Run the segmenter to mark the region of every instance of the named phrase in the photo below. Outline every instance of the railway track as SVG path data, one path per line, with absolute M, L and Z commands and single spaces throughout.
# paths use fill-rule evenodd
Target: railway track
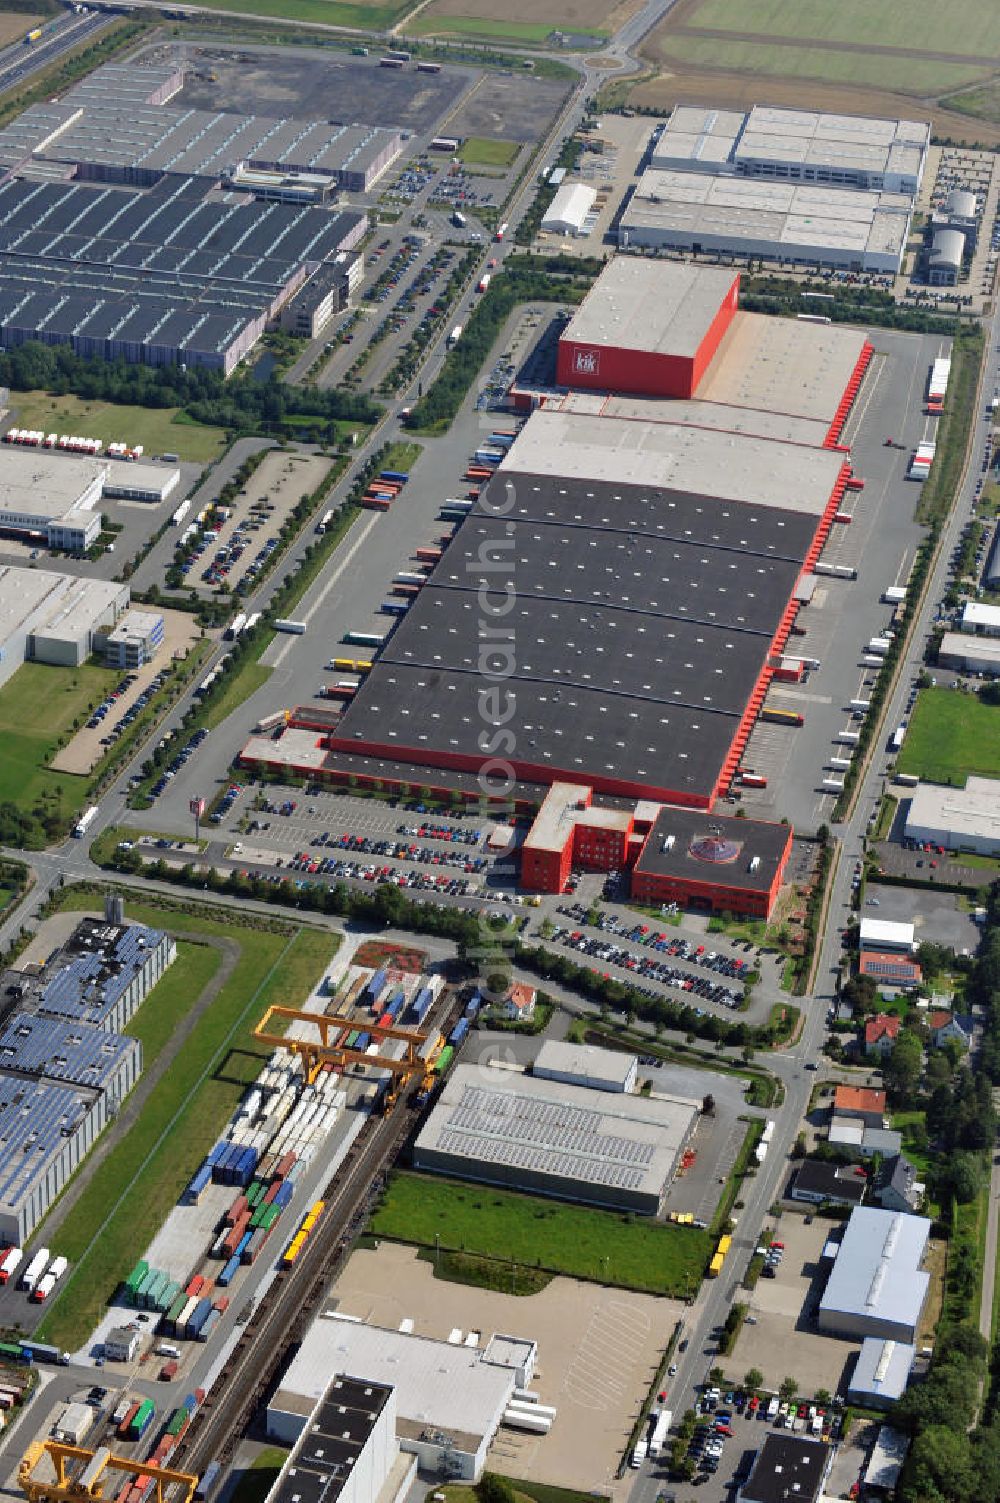
M 280 1273 L 243 1332 L 218 1382 L 211 1388 L 172 1464 L 190 1472 L 202 1472 L 210 1460 L 225 1458 L 272 1383 L 282 1363 L 289 1344 L 301 1338 L 338 1267 L 353 1243 L 375 1182 L 392 1165 L 413 1125 L 410 1104 L 420 1082 L 400 1097 L 389 1119 L 370 1118 L 322 1195 L 327 1204 L 318 1236 L 309 1237 L 294 1267 Z

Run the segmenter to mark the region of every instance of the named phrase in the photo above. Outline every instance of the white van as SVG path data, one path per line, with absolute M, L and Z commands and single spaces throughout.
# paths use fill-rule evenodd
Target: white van
M 175 1359 L 179 1359 L 181 1355 L 180 1349 L 174 1344 L 167 1342 L 160 1342 L 155 1349 L 157 1355 L 166 1358 Z

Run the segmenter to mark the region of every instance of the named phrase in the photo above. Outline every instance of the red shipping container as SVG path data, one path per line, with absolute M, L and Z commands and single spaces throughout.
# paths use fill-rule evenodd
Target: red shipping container
M 195 1297 L 199 1295 L 204 1281 L 199 1275 L 193 1275 L 189 1281 L 185 1291 L 188 1297 Z
M 277 1164 L 275 1172 L 276 1177 L 285 1178 L 293 1167 L 296 1161 L 296 1155 L 292 1150 L 284 1154 Z
M 278 1192 L 281 1187 L 281 1181 L 275 1181 L 268 1189 L 263 1199 L 263 1204 L 270 1205 L 273 1201 Z
M 163 1364 L 159 1372 L 159 1380 L 167 1382 L 172 1381 L 176 1375 L 178 1364 L 176 1360 L 171 1360 Z
M 220 1295 L 213 1303 L 213 1307 L 221 1313 L 223 1313 L 229 1308 L 229 1298 L 225 1295 Z
M 247 1209 L 247 1202 L 245 1196 L 242 1195 L 236 1198 L 225 1215 L 225 1223 L 230 1226 L 234 1225 L 239 1218 Z

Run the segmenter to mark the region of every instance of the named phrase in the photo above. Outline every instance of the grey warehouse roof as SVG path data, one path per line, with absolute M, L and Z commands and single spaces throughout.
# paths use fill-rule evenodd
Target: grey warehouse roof
M 901 1397 L 906 1388 L 917 1351 L 913 1345 L 888 1339 L 868 1337 L 864 1340 L 849 1385 L 850 1392 L 874 1401 L 894 1401 Z
M 853 1210 L 819 1307 L 822 1313 L 843 1314 L 913 1326 L 918 1323 L 929 1283 L 929 1274 L 920 1269 L 932 1224 L 925 1218 L 867 1207 Z
M 606 1092 L 501 1070 L 460 1064 L 452 1071 L 437 1104 L 415 1143 L 414 1158 L 419 1165 L 422 1150 L 443 1153 L 486 1167 L 497 1164 L 551 1178 L 553 1186 L 569 1181 L 659 1195 L 668 1179 L 699 1108 L 692 1101 L 655 1099 Z
M 740 1498 L 746 1503 L 815 1503 L 825 1476 L 831 1448 L 820 1441 L 772 1432 L 765 1436 L 763 1444 L 757 1453 L 750 1476 L 740 1491 Z
M 574 314 L 562 337 L 574 342 L 610 344 L 626 348 L 693 357 L 737 278 L 737 272 L 675 263 L 660 264 L 627 257 L 616 257 L 603 271 L 598 284 Z
M 729 888 L 751 892 L 769 892 L 787 847 L 790 834 L 788 826 L 754 820 L 739 819 L 689 809 L 666 807 L 661 809 L 635 867 L 635 875 L 651 874 L 661 877 L 720 883 Z
M 323 262 L 355 238 L 366 220 L 359 214 L 330 214 L 322 209 L 221 197 L 207 202 L 204 183 L 192 178 L 166 177 L 148 191 L 15 179 L 0 185 L 0 336 L 8 343 L 27 338 L 72 342 L 82 352 L 156 361 L 180 357 L 217 365 L 248 327 L 268 315 L 307 266 Z
M 621 1090 L 625 1088 L 637 1064 L 637 1056 L 623 1051 L 605 1049 L 592 1045 L 582 1045 L 549 1038 L 544 1041 L 533 1065 L 533 1072 L 536 1078 L 545 1078 L 548 1072 L 576 1076 L 583 1085 L 589 1085 L 593 1082 L 614 1082 Z

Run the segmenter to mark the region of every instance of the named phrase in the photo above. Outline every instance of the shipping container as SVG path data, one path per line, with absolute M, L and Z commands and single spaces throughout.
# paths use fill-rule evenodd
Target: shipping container
M 804 724 L 804 716 L 799 712 L 765 705 L 760 714 L 760 719 L 765 722 L 790 726 L 800 726 Z
M 49 1249 L 42 1247 L 35 1253 L 24 1270 L 18 1282 L 21 1289 L 30 1293 L 41 1278 L 49 1261 L 50 1255 Z
M 463 1017 L 456 1024 L 451 1031 L 448 1037 L 448 1043 L 457 1049 L 464 1042 L 469 1030 L 470 1022 L 468 1018 Z
M 224 1267 L 218 1277 L 217 1282 L 220 1287 L 228 1287 L 232 1282 L 240 1266 L 240 1258 L 237 1256 L 232 1256 Z
M 147 1399 L 139 1405 L 129 1424 L 128 1431 L 129 1438 L 134 1440 L 139 1439 L 145 1434 L 152 1422 L 155 1412 L 155 1406 L 152 1401 Z
M 0 1284 L 7 1283 L 23 1260 L 23 1250 L 19 1247 L 13 1246 L 6 1249 L 0 1262 Z
M 130 1403 L 119 1425 L 118 1432 L 123 1439 L 129 1435 L 131 1425 L 134 1418 L 138 1412 L 140 1407 L 140 1401 L 137 1400 Z

